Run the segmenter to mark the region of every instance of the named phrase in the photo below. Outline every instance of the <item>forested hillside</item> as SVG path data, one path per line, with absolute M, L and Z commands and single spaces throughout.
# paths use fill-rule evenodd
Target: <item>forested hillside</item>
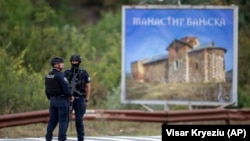
M 91 76 L 92 80 L 92 89 L 91 100 L 89 106 L 91 108 L 123 108 L 127 106 L 120 103 L 121 59 L 121 5 L 136 4 L 146 1 L 132 0 L 120 0 L 122 1 L 110 0 L 101 1 L 95 0 L 76 0 L 72 1 L 68 0 L 0 0 L 0 54 L 1 58 L 0 63 L 0 107 L 1 105 L 0 114 L 43 109 L 47 109 L 48 102 L 44 94 L 44 76 L 51 68 L 49 61 L 55 55 L 64 57 L 66 68 L 70 67 L 69 60 L 70 54 L 79 53 L 83 58 L 82 67 L 87 69 Z M 205 3 L 219 5 L 235 4 L 239 6 L 239 24 L 238 81 L 239 107 L 250 107 L 250 97 L 249 93 L 250 89 L 250 62 L 249 64 L 250 56 L 250 15 L 248 11 L 250 4 L 249 0 L 181 0 L 182 4 L 192 4 L 196 5 Z M 176 4 L 176 0 L 166 1 L 149 0 L 145 3 L 152 4 Z

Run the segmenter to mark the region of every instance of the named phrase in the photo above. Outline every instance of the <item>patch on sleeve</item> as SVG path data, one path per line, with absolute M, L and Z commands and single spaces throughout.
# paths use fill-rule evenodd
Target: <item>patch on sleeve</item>
M 48 75 L 45 77 L 50 78 L 54 78 L 56 76 L 54 75 Z

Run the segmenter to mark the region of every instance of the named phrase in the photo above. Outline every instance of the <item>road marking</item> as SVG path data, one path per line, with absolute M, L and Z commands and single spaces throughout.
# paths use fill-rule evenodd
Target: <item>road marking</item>
M 86 136 L 85 139 L 85 141 L 161 141 L 161 136 L 134 136 L 136 137 L 128 136 L 97 136 L 99 137 L 92 136 L 94 137 L 90 136 Z M 0 141 L 21 141 L 19 140 L 26 141 L 43 141 L 46 139 L 43 137 L 39 138 L 0 138 Z M 67 137 L 67 141 L 77 141 L 77 138 L 75 137 Z M 53 141 L 58 141 L 57 138 L 53 138 Z

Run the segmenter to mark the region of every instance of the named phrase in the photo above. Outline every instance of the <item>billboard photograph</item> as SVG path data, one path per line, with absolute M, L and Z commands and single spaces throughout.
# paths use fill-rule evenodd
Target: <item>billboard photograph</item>
M 234 6 L 155 6 L 146 5 L 148 6 L 123 6 L 122 11 L 122 90 L 121 99 L 123 103 L 148 103 L 155 104 L 164 103 L 175 104 L 214 105 L 230 104 L 237 105 L 237 67 L 238 29 L 238 8 Z

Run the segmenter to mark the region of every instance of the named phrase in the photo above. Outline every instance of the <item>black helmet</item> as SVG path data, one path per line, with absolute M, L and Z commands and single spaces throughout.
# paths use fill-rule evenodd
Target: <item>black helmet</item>
M 51 66 L 54 66 L 56 64 L 65 62 L 64 61 L 64 59 L 60 57 L 56 56 L 58 57 L 54 57 L 51 61 Z
M 77 54 L 73 55 L 70 57 L 70 62 L 75 61 L 79 61 L 77 62 L 81 63 L 81 56 L 79 55 L 75 55 Z

